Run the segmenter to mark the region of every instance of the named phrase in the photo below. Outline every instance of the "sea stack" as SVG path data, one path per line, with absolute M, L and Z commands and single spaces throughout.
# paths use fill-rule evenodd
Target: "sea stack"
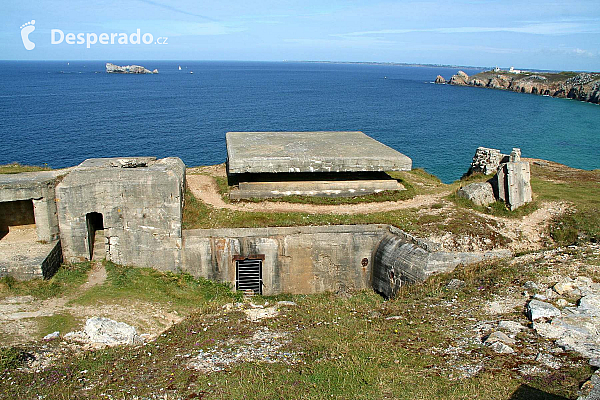
M 158 70 L 156 69 L 152 71 L 142 66 L 136 65 L 132 65 L 120 66 L 110 63 L 106 63 L 106 73 L 118 73 L 141 74 L 157 74 Z

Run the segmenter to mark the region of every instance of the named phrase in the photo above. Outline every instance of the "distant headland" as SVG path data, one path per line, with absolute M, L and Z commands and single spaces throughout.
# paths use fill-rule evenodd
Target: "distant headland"
M 155 69 L 152 71 L 144 67 L 137 65 L 132 65 L 120 66 L 110 63 L 106 63 L 106 73 L 117 73 L 140 74 L 157 74 L 159 70 Z
M 497 89 L 555 97 L 575 99 L 596 104 L 600 104 L 600 73 L 583 73 L 563 71 L 558 73 L 536 72 L 517 70 L 512 67 L 508 70 L 502 70 L 497 68 L 479 73 L 470 77 L 464 71 L 458 71 L 448 82 L 439 74 L 434 83 L 443 84 L 448 83 L 452 85 L 481 87 Z

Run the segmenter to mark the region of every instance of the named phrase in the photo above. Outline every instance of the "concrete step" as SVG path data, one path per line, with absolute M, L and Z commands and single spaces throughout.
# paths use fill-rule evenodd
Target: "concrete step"
M 393 179 L 385 180 L 354 180 L 332 181 L 294 181 L 272 182 L 239 182 L 239 190 L 232 190 L 230 193 L 230 199 L 259 198 L 265 198 L 280 197 L 292 195 L 330 197 L 349 197 L 366 195 L 383 191 L 405 190 L 402 184 Z
M 94 243 L 93 256 L 91 260 L 100 261 L 106 258 L 106 246 L 105 242 L 106 240 L 104 234 L 104 230 L 97 230 L 95 233 Z

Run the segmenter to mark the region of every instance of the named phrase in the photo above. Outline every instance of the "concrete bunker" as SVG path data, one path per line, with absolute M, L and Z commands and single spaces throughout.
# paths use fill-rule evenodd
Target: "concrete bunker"
M 227 148 L 227 172 L 229 184 L 238 187 L 230 192 L 230 198 L 235 199 L 280 197 L 292 195 L 334 197 L 350 197 L 386 191 L 403 190 L 404 188 L 399 182 L 388 175 L 386 171 L 410 170 L 412 166 L 411 159 L 361 132 L 228 132 L 226 136 Z
M 11 227 L 26 226 L 35 225 L 35 221 L 33 200 L 30 199 L 26 200 L 17 200 L 0 203 L 0 240 L 9 233 Z
M 153 157 L 132 157 L 128 158 L 112 158 L 88 159 L 72 170 L 56 187 L 61 237 L 66 262 L 75 262 L 104 258 L 117 263 L 175 271 L 179 268 L 181 247 L 181 226 L 185 177 L 185 166 L 179 158 L 168 158 L 157 160 Z
M 65 172 L 57 171 L 42 171 L 14 174 L 0 175 L 0 276 L 10 275 L 19 279 L 29 279 L 37 277 L 50 278 L 58 268 L 62 259 L 61 247 L 58 240 L 59 230 L 55 197 L 55 187 L 57 178 Z

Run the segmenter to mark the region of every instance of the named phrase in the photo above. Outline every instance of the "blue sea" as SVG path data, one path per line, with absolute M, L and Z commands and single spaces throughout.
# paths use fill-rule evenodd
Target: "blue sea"
M 387 65 L 276 62 L 202 62 L 130 61 L 106 60 L 121 65 L 135 63 L 160 72 L 156 75 L 122 75 L 105 73 L 104 62 L 0 62 L 0 163 L 47 164 L 54 168 L 73 166 L 90 157 L 139 156 L 178 156 L 189 166 L 223 163 L 226 159 L 225 136 L 226 131 L 274 131 L 359 130 L 412 158 L 414 167 L 421 167 L 448 182 L 458 179 L 467 170 L 477 146 L 498 148 L 504 152 L 520 146 L 524 157 L 542 158 L 585 169 L 600 168 L 600 106 L 575 101 L 485 89 L 431 84 L 438 74 L 448 79 L 458 68 L 418 67 Z M 480 70 L 464 69 L 469 76 Z

